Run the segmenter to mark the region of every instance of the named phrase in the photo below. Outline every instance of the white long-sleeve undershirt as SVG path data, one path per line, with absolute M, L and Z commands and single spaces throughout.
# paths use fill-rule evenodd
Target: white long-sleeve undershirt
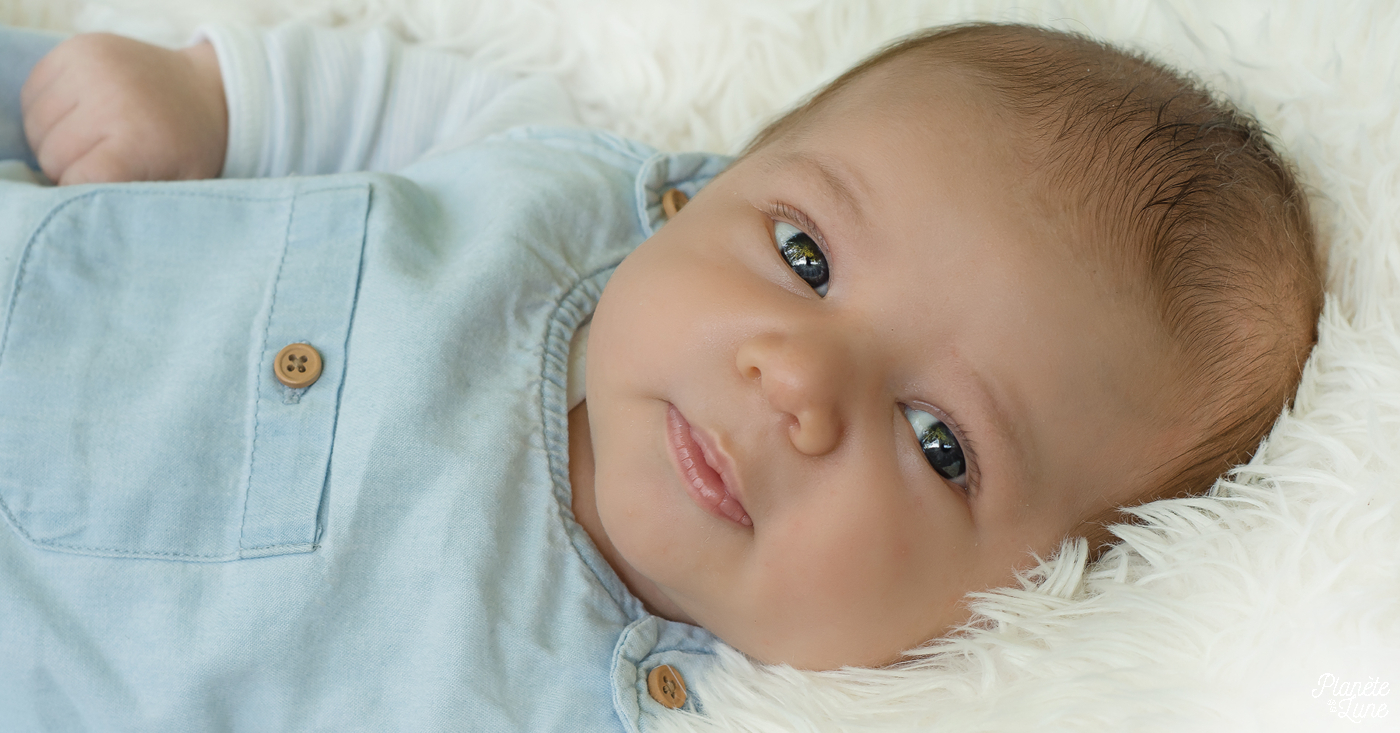
M 463 55 L 404 43 L 385 28 L 359 32 L 289 24 L 266 31 L 234 26 L 202 26 L 194 41 L 210 40 L 218 57 L 229 113 L 229 136 L 222 176 L 228 178 L 262 177 L 364 171 L 394 171 L 418 159 L 463 145 L 518 124 L 579 124 L 571 102 L 561 86 L 550 76 L 515 77 L 479 66 Z

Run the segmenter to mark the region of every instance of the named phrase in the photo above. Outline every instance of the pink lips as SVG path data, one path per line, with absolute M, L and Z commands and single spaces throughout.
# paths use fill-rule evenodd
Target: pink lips
M 669 405 L 667 425 L 668 442 L 687 489 L 694 501 L 712 514 L 746 527 L 752 527 L 752 521 L 740 503 L 730 492 L 724 477 L 727 461 L 712 447 L 707 445 L 705 436 L 695 431 L 674 405 Z

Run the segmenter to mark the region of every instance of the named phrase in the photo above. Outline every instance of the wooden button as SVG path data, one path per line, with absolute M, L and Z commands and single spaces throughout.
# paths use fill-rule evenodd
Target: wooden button
M 660 665 L 652 670 L 648 676 L 648 689 L 652 698 L 665 707 L 675 709 L 682 707 L 685 703 L 687 695 L 683 679 L 678 671 L 670 665 Z
M 274 368 L 277 379 L 289 388 L 298 389 L 307 387 L 317 381 L 322 371 L 322 361 L 320 355 L 311 345 L 304 343 L 293 343 L 283 348 L 277 355 Z
M 674 217 L 677 213 L 688 201 L 688 196 L 677 188 L 672 188 L 665 191 L 661 198 L 662 205 L 665 215 L 668 220 Z

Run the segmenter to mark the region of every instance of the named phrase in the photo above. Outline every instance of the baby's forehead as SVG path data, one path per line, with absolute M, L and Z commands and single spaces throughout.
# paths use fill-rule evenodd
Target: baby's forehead
M 922 120 L 955 114 L 995 128 L 995 133 L 1004 134 L 1026 122 L 1006 113 L 1007 98 L 984 76 L 964 64 L 925 64 L 910 60 L 896 59 L 848 79 L 823 99 L 816 100 L 819 113 L 812 116 L 814 125 L 838 119 L 842 114 L 857 116 L 877 127 L 914 124 Z
M 1031 169 L 1035 164 L 1021 147 L 1024 143 L 976 105 L 952 111 L 944 105 L 928 113 L 902 105 L 905 114 L 871 114 L 859 105 L 807 121 L 751 153 L 764 174 L 800 181 L 805 188 L 820 190 L 844 217 L 860 227 L 886 226 L 907 218 L 904 214 L 930 214 L 914 221 L 926 231 L 949 228 L 963 218 L 991 218 L 1016 234 L 1008 239 L 1032 251 L 1053 250 L 1057 258 L 1090 275 L 1111 300 L 1132 294 L 1138 303 L 1149 297 L 1148 276 L 1129 256 L 1131 249 L 1108 247 L 1069 216 L 1077 201 L 1073 192 Z M 1053 279 L 1062 276 L 1053 270 L 1039 270 L 1030 274 L 1037 279 Z M 917 295 L 918 285 L 898 281 L 889 284 Z
M 917 128 L 922 121 L 955 113 L 976 122 L 976 128 L 987 134 L 997 134 L 1009 143 L 1026 131 L 1025 120 L 1007 113 L 1004 96 L 998 93 L 987 77 L 964 63 L 930 63 L 901 56 L 868 67 L 858 66 L 800 105 L 769 125 L 746 146 L 745 156 L 778 142 L 799 142 L 814 133 L 830 126 L 847 124 L 853 119 L 867 123 L 871 129 Z

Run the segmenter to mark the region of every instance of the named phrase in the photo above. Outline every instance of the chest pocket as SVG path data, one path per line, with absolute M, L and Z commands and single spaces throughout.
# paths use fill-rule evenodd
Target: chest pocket
M 370 190 L 365 182 L 315 178 L 264 182 L 256 190 L 234 181 L 106 187 L 71 198 L 56 207 L 24 246 L 0 338 L 0 509 L 13 529 L 40 548 L 88 555 L 207 562 L 312 551 L 318 541 L 318 511 L 326 481 L 345 358 L 345 346 L 357 292 Z M 290 389 L 273 375 L 276 354 L 291 343 L 309 343 L 322 358 L 322 375 L 309 387 Z

